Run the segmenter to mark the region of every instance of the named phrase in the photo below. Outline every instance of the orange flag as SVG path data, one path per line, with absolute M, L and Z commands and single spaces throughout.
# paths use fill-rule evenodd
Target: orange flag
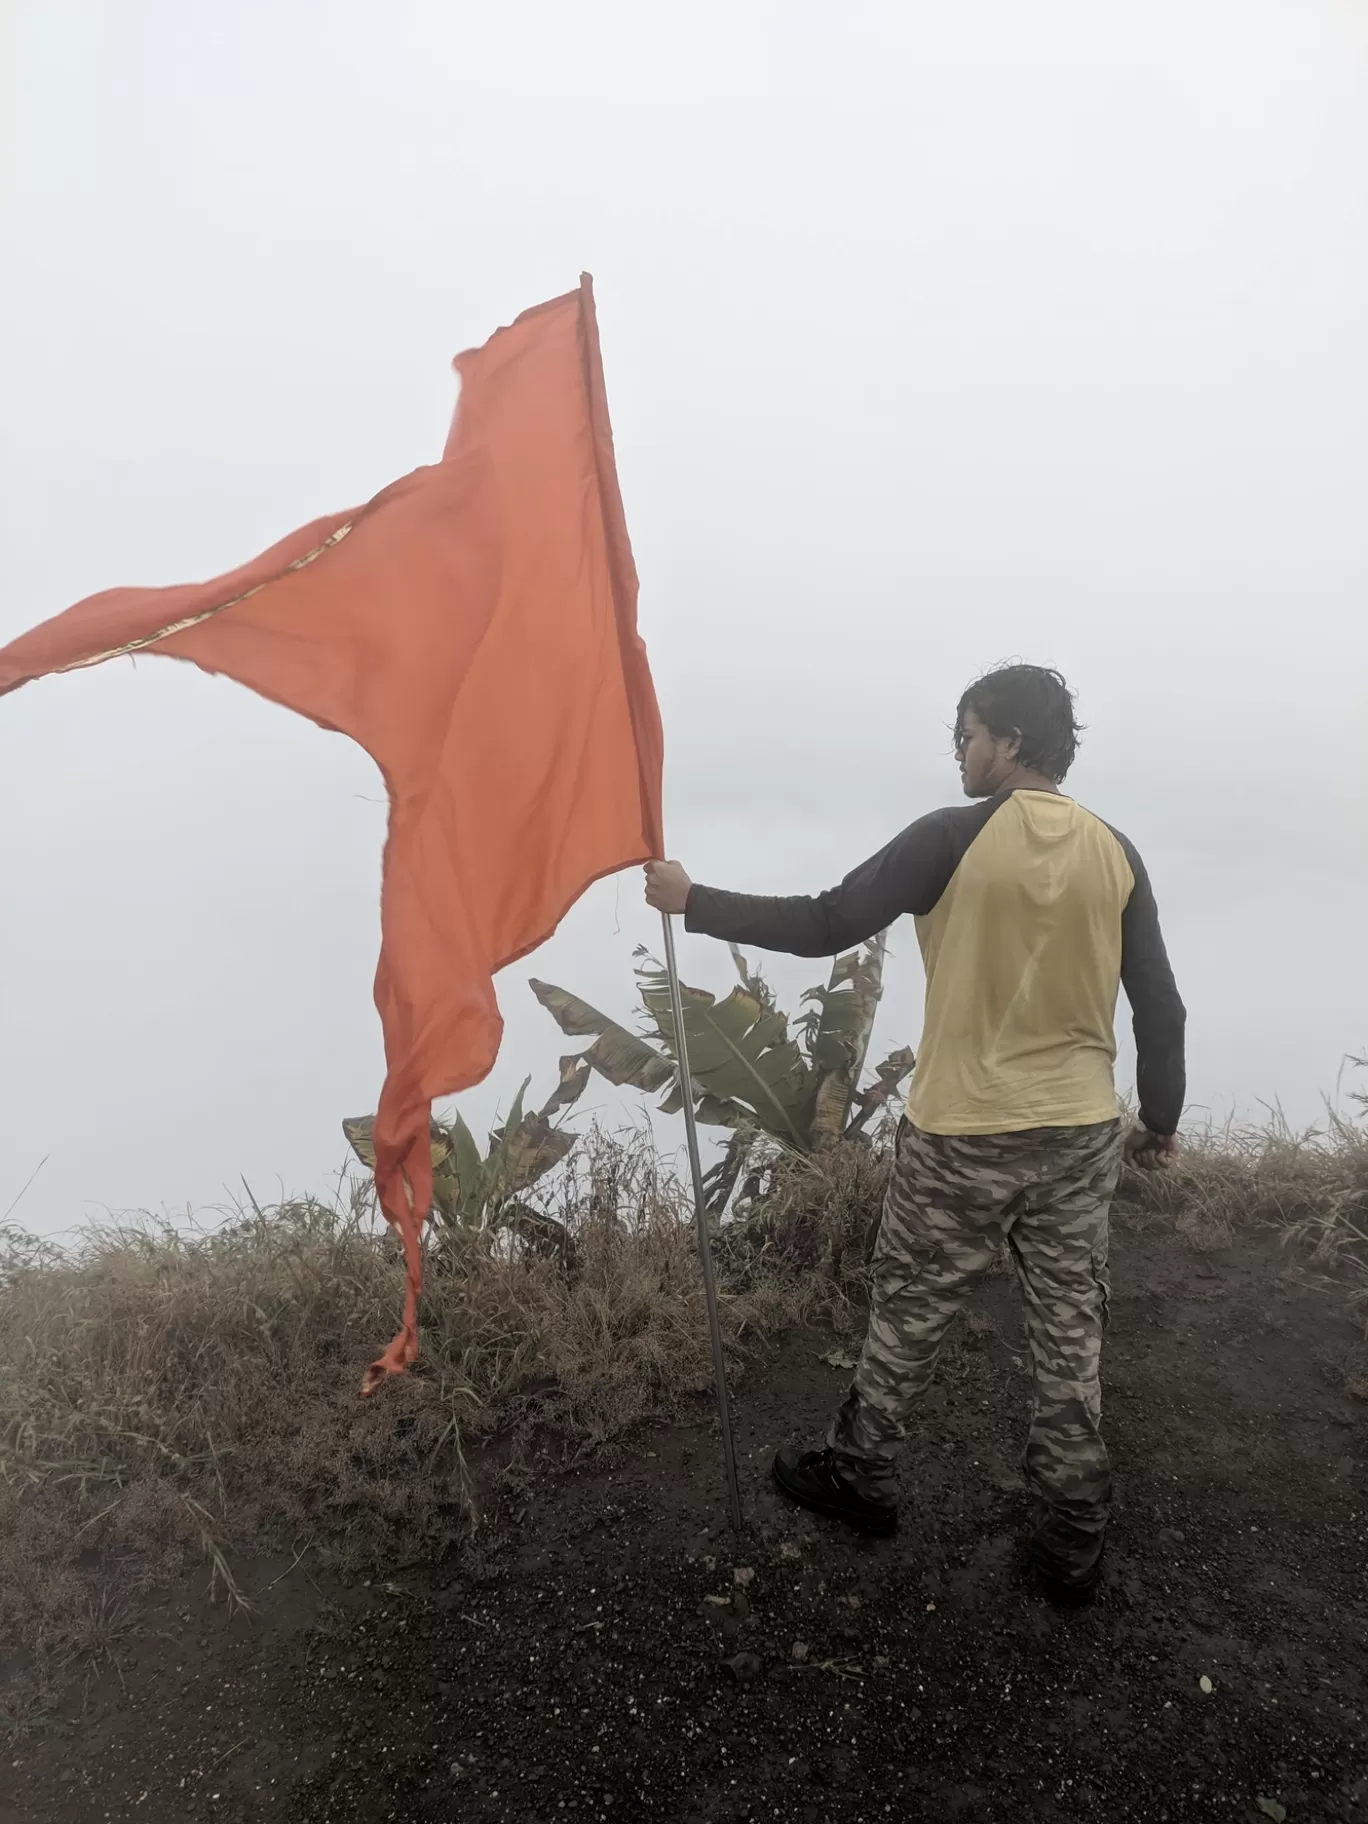
M 532 309 L 455 363 L 462 389 L 443 460 L 397 481 L 363 507 L 307 525 L 238 570 L 208 583 L 158 589 L 117 589 L 86 599 L 0 650 L 0 694 L 41 676 L 143 651 L 177 657 L 230 678 L 359 742 L 380 766 L 391 802 L 381 898 L 382 941 L 375 988 L 388 1068 L 374 1131 L 378 1198 L 404 1241 L 406 1292 L 402 1329 L 364 1378 L 366 1392 L 416 1358 L 421 1228 L 431 1204 L 430 1102 L 472 1086 L 492 1069 L 503 1031 L 491 976 L 545 940 L 587 885 L 603 875 L 661 855 L 661 726 L 645 652 L 636 630 L 637 581 L 617 480 L 590 278 L 576 291 Z

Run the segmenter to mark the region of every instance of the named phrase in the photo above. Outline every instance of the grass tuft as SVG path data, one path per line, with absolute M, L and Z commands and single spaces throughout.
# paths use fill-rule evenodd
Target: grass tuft
M 1276 1113 L 1263 1127 L 1229 1124 L 1185 1134 L 1179 1158 L 1168 1171 L 1128 1174 L 1120 1206 L 1139 1221 L 1167 1221 L 1196 1249 L 1216 1252 L 1256 1229 L 1280 1234 L 1294 1257 L 1339 1270 L 1351 1284 L 1350 1300 L 1368 1328 L 1368 1128 L 1331 1111 L 1322 1126 L 1297 1131 Z

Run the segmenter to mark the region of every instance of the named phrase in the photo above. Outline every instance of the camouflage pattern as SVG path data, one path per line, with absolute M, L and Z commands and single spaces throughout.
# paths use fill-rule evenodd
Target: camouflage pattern
M 904 1120 L 872 1262 L 872 1303 L 867 1339 L 851 1388 L 828 1434 L 842 1473 L 867 1497 L 891 1499 L 895 1493 L 894 1461 L 908 1415 L 930 1383 L 941 1344 L 968 1291 L 988 1269 L 1002 1240 L 1008 1244 L 1023 1294 L 1034 1377 L 1033 1415 L 1022 1467 L 1032 1496 L 1089 1532 L 1104 1527 L 1111 1490 L 1108 1457 L 1100 1432 L 1100 1355 L 1108 1303 L 1108 1213 L 1122 1167 L 1122 1123 L 1001 1135 L 941 1136 L 926 1134 Z

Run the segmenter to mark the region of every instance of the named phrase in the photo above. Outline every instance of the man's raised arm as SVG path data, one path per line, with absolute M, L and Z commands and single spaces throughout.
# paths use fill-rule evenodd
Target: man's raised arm
M 677 862 L 652 863 L 647 868 L 647 902 L 662 912 L 685 913 L 687 930 L 759 948 L 812 957 L 836 955 L 871 937 L 905 913 L 927 913 L 938 900 L 953 869 L 947 812 L 935 812 L 910 826 L 882 850 L 851 872 L 839 885 L 816 896 L 754 896 L 694 884 Z

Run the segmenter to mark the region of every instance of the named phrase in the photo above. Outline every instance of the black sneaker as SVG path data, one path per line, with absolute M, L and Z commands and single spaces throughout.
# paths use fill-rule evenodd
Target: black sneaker
M 779 1489 L 792 1500 L 808 1509 L 840 1520 L 859 1531 L 876 1534 L 890 1534 L 897 1526 L 897 1509 L 895 1501 L 871 1499 L 859 1493 L 839 1472 L 835 1453 L 829 1448 L 801 1452 L 786 1447 L 777 1453 L 773 1465 L 773 1477 Z
M 1060 1514 L 1048 1514 L 1030 1538 L 1029 1557 L 1047 1594 L 1056 1600 L 1068 1603 L 1084 1603 L 1092 1598 L 1100 1581 L 1106 1529 L 1092 1530 L 1082 1528 Z

